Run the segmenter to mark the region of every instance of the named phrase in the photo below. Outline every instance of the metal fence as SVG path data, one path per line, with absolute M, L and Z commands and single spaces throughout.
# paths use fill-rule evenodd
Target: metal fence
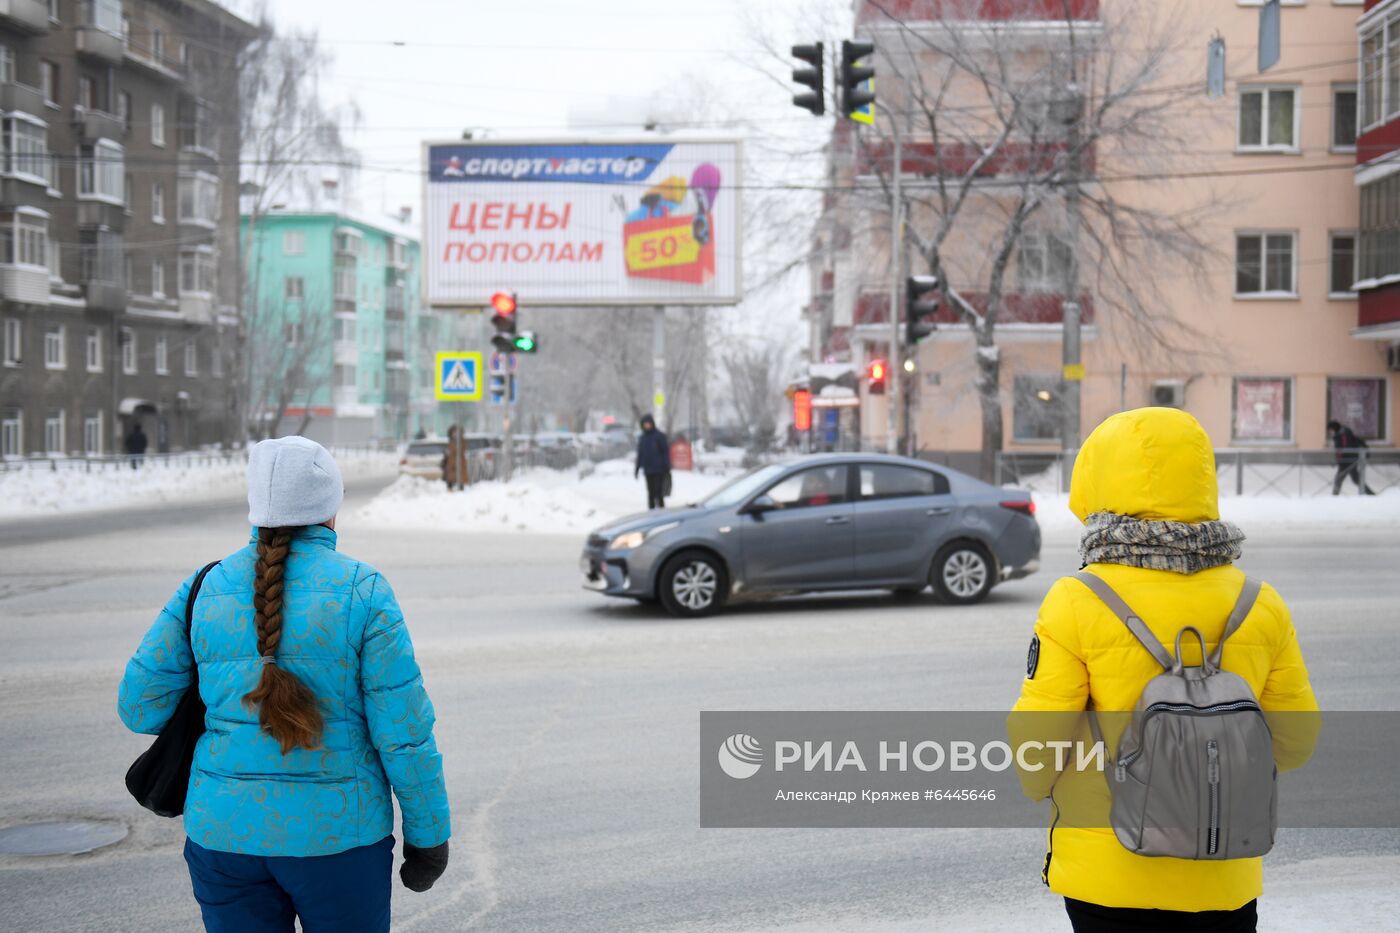
M 1301 498 L 1331 495 L 1340 472 L 1336 450 L 1280 450 L 1231 448 L 1215 450 L 1216 471 L 1221 494 L 1240 496 L 1278 496 Z M 1030 486 L 1043 492 L 1066 491 L 1076 452 L 1029 452 L 1005 451 L 997 455 L 995 478 L 996 485 Z M 1376 493 L 1400 486 L 1400 449 L 1369 448 L 1357 451 L 1358 475 Z M 1358 484 L 1348 475 L 1342 478 L 1341 492 L 1359 492 Z
M 50 455 L 0 459 L 0 474 L 40 470 L 56 472 L 100 473 L 104 471 L 129 470 L 136 466 L 141 468 L 164 469 L 234 464 L 243 465 L 247 459 L 247 448 L 234 450 L 203 450 L 145 454 L 138 457 L 128 454 L 121 454 L 57 456 Z M 352 460 L 380 456 L 390 453 L 396 448 L 389 446 L 366 445 L 329 448 L 338 460 Z

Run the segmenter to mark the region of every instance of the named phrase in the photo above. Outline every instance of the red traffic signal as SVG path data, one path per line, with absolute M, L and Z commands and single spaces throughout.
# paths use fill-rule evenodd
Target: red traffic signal
M 491 304 L 494 311 L 497 315 L 506 316 L 512 315 L 515 313 L 517 306 L 516 298 L 513 294 L 501 292 L 497 292 L 490 297 Z
M 888 372 L 887 362 L 879 358 L 870 362 L 867 369 L 868 385 L 868 394 L 885 394 Z

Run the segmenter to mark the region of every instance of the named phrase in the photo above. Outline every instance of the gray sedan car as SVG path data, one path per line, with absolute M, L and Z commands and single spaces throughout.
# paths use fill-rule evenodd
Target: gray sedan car
M 725 484 L 696 505 L 633 515 L 590 533 L 580 563 L 587 587 L 607 595 L 659 602 L 675 616 L 696 616 L 718 612 L 730 598 L 806 592 L 881 588 L 913 593 L 931 585 L 944 602 L 973 603 L 983 599 L 997 582 L 1027 575 L 1038 568 L 1041 537 L 1029 492 L 995 487 L 953 470 L 910 458 L 848 453 L 812 456 L 762 466 Z

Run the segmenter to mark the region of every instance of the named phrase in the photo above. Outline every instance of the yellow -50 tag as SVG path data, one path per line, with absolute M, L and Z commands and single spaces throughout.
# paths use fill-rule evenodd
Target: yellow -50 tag
M 1082 381 L 1085 377 L 1086 372 L 1084 364 L 1064 364 L 1062 371 L 1062 376 L 1065 381 Z
M 633 270 L 645 270 L 694 264 L 698 259 L 702 247 L 694 238 L 690 224 L 684 223 L 672 227 L 638 233 L 627 238 L 625 253 L 628 267 Z

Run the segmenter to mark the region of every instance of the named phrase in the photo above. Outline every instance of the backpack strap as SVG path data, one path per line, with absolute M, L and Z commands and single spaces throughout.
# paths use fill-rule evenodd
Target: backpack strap
M 1244 585 L 1216 647 L 1210 658 L 1212 666 L 1218 670 L 1220 666 L 1225 642 L 1242 624 L 1252 609 L 1262 588 L 1262 582 L 1252 577 L 1246 577 Z
M 1139 642 L 1164 669 L 1171 670 L 1176 662 L 1155 636 L 1139 615 L 1134 612 L 1109 584 L 1099 577 L 1086 571 L 1080 571 L 1074 576 L 1091 589 L 1107 607 L 1115 613 Z
M 185 626 L 187 641 L 191 639 L 193 614 L 195 602 L 204 580 L 207 575 L 221 561 L 215 561 L 206 565 L 196 574 L 187 597 L 187 601 L 185 609 Z

